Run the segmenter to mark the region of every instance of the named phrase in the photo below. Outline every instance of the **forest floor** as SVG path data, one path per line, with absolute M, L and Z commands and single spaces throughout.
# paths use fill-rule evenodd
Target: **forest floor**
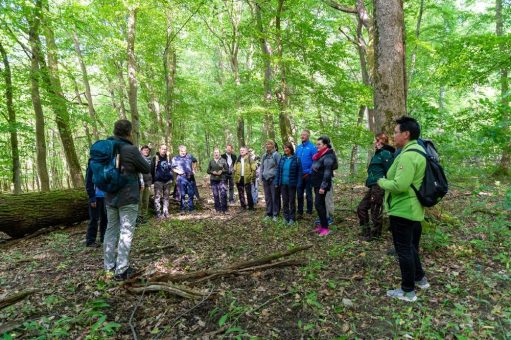
M 391 300 L 385 296 L 385 290 L 399 286 L 400 276 L 396 259 L 386 253 L 391 247 L 390 233 L 385 232 L 382 241 L 365 242 L 360 240 L 355 209 L 365 190 L 362 186 L 339 184 L 335 190 L 336 214 L 332 233 L 323 239 L 311 232 L 314 217 L 310 217 L 289 228 L 282 223 L 263 224 L 264 210 L 261 201 L 256 212 L 241 212 L 235 206 L 227 216 L 214 214 L 209 200 L 202 211 L 183 216 L 174 211 L 170 219 L 162 222 L 153 220 L 137 228 L 130 259 L 136 268 L 178 273 L 220 267 L 309 243 L 313 247 L 292 256 L 305 261 L 303 265 L 270 269 L 217 279 L 189 286 L 215 291 L 207 299 L 189 300 L 160 292 L 137 295 L 129 293 L 121 283 L 115 281 L 102 270 L 102 248 L 84 248 L 85 223 L 10 245 L 9 240 L 0 245 L 0 296 L 32 287 L 39 290 L 22 301 L 0 310 L 0 334 L 10 329 L 2 338 L 66 338 L 93 339 L 110 337 L 122 339 L 139 338 L 246 338 L 251 337 L 289 339 L 312 338 L 511 338 L 511 225 L 509 184 L 456 184 L 440 206 L 429 212 L 422 239 L 422 260 L 432 288 L 419 292 L 416 303 Z M 155 252 L 146 250 L 163 246 L 171 246 Z M 210 197 L 205 190 L 202 197 Z

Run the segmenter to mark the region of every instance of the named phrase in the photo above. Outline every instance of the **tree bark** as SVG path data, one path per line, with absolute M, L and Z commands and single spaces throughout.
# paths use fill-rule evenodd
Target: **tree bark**
M 402 0 L 374 0 L 375 38 L 375 73 L 374 78 L 375 86 L 374 103 L 376 116 L 385 117 L 382 131 L 389 136 L 393 136 L 394 120 L 406 114 L 406 79 L 405 56 L 404 26 L 403 7 Z
M 76 79 L 71 75 L 70 77 L 73 82 L 74 89 L 75 91 L 75 95 L 78 103 L 81 107 L 84 104 L 82 100 L 81 96 Z M 92 146 L 92 139 L 87 121 L 85 120 L 84 119 L 83 124 L 86 135 L 87 141 L 89 148 Z M 94 139 L 98 141 L 99 138 Z
M 277 46 L 278 64 L 280 72 L 280 89 L 276 92 L 276 96 L 279 108 L 279 125 L 282 141 L 282 143 L 290 142 L 294 144 L 294 141 L 292 133 L 291 123 L 288 111 L 289 103 L 289 91 L 286 78 L 286 67 L 283 58 L 283 47 L 281 23 L 281 18 L 283 10 L 284 0 L 278 0 L 278 7 L 276 17 L 276 30 Z
M 509 84 L 508 75 L 509 71 L 507 67 L 502 67 L 500 71 L 501 103 L 502 119 L 505 125 L 504 129 L 507 131 L 507 136 L 511 136 L 510 125 Z M 511 161 L 511 145 L 510 138 L 508 138 L 508 142 L 504 147 L 501 158 L 496 170 L 495 175 L 508 175 Z M 496 0 L 496 35 L 501 38 L 504 34 L 503 11 L 503 0 Z M 500 52 L 504 55 L 508 52 L 504 44 L 500 44 Z
M 88 110 L 92 125 L 92 129 L 93 135 L 95 140 L 99 140 L 99 135 L 97 127 L 97 123 L 96 112 L 93 104 L 91 91 L 88 76 L 87 70 L 82 54 L 78 38 L 76 31 L 73 31 L 73 37 L 75 49 L 81 69 L 83 78 L 83 82 L 85 87 L 85 93 L 87 101 L 88 106 Z
M 33 13 L 33 17 L 29 19 L 30 24 L 29 35 L 29 41 L 31 52 L 31 67 L 30 71 L 31 87 L 31 97 L 35 115 L 36 148 L 37 154 L 37 168 L 41 186 L 40 190 L 46 192 L 50 190 L 50 184 L 47 165 L 47 157 L 45 131 L 45 126 L 44 115 L 40 95 L 40 68 L 39 66 L 41 57 L 40 54 L 39 32 L 41 19 L 42 4 L 42 0 L 36 0 Z
M 425 4 L 425 0 L 421 0 L 419 9 L 418 16 L 415 33 L 416 42 L 414 47 L 413 50 L 411 58 L 409 75 L 408 80 L 408 84 L 411 84 L 413 77 L 415 73 L 415 69 L 417 52 L 417 42 L 419 38 L 422 20 Z
M 166 42 L 163 58 L 163 62 L 165 77 L 165 120 L 164 124 L 165 128 L 165 142 L 171 155 L 173 151 L 172 144 L 173 138 L 172 140 L 173 119 L 172 115 L 173 109 L 173 103 L 175 83 L 177 60 L 176 52 L 172 43 L 173 35 L 173 24 L 171 15 L 171 11 L 167 8 L 166 21 L 167 19 Z
M 266 38 L 266 34 L 263 27 L 261 11 L 261 6 L 258 1 L 255 1 L 255 9 L 254 9 L 259 37 L 259 41 L 264 65 L 264 77 L 263 81 L 264 91 L 264 104 L 266 112 L 265 113 L 265 122 L 264 122 L 266 137 L 272 140 L 275 140 L 275 132 L 273 114 L 271 111 L 272 93 L 271 85 L 272 77 L 272 68 L 271 64 L 272 52 Z
M 20 237 L 46 227 L 62 224 L 70 224 L 80 222 L 88 219 L 88 199 L 86 193 L 82 188 L 78 190 L 68 190 L 34 193 L 25 193 L 18 195 L 0 195 L 0 219 L 2 222 L 0 225 L 0 231 L 4 232 L 12 237 Z
M 0 53 L 2 57 L 4 68 L 5 90 L 5 94 L 8 117 L 12 158 L 12 181 L 14 189 L 14 194 L 20 194 L 22 190 L 21 187 L 21 167 L 18 143 L 17 124 L 16 114 L 13 101 L 13 90 L 11 69 L 7 53 L 0 40 Z
M 60 79 L 58 67 L 57 48 L 54 37 L 53 31 L 50 26 L 50 22 L 46 21 L 45 30 L 47 49 L 47 55 L 48 61 L 47 66 L 42 58 L 40 58 L 43 80 L 46 84 L 47 90 L 49 93 L 50 104 L 56 115 L 56 122 L 70 174 L 73 187 L 78 188 L 84 186 L 84 181 L 79 161 L 74 144 L 74 140 L 70 126 L 70 121 L 66 98 L 64 96 Z
M 129 101 L 131 117 L 131 122 L 133 126 L 132 135 L 132 140 L 134 145 L 138 146 L 140 135 L 140 123 L 137 104 L 137 94 L 138 88 L 136 76 L 136 65 L 135 48 L 136 26 L 137 7 L 134 7 L 129 8 L 128 25 L 127 51 L 128 57 L 128 71 L 129 91 L 128 98 L 129 96 Z

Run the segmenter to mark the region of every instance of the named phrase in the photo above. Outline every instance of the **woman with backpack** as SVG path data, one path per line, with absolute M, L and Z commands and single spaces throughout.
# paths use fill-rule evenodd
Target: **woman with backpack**
M 326 136 L 322 136 L 317 139 L 316 144 L 318 151 L 313 157 L 313 162 L 311 170 L 311 180 L 315 193 L 315 207 L 319 215 L 320 223 L 316 225 L 315 232 L 321 236 L 325 236 L 329 234 L 327 211 L 325 199 L 327 193 L 332 187 L 333 170 L 337 169 L 338 165 L 337 157 L 331 146 L 330 138 Z
M 284 154 L 281 158 L 278 167 L 275 186 L 279 188 L 283 199 L 283 215 L 285 220 L 288 225 L 293 225 L 296 218 L 296 207 L 295 203 L 296 197 L 297 187 L 302 185 L 302 168 L 301 161 L 294 153 L 294 146 L 288 142 L 284 144 Z

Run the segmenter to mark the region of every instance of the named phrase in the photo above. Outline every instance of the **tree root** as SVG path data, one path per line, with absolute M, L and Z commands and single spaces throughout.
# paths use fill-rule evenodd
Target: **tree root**
M 0 300 L 0 310 L 26 298 L 34 293 L 40 291 L 36 289 L 27 289 L 20 292 L 12 294 L 1 299 Z

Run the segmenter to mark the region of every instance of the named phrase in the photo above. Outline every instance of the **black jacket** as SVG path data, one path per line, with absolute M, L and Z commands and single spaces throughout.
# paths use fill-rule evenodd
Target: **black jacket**
M 153 182 L 161 182 L 166 183 L 172 180 L 173 178 L 170 158 L 166 155 L 162 157 L 158 152 L 153 158 L 151 162 L 151 171 Z
M 228 165 L 228 170 L 227 174 L 232 176 L 234 165 L 235 164 L 237 160 L 237 156 L 235 154 L 231 154 L 232 162 L 232 164 L 230 168 Z M 220 156 L 227 161 L 227 154 L 225 153 Z
M 311 169 L 311 183 L 313 187 L 323 189 L 326 191 L 330 190 L 332 184 L 333 172 L 338 166 L 338 162 L 335 153 L 332 149 L 329 149 L 320 159 L 314 160 Z
M 117 137 L 111 137 L 108 139 L 115 139 L 123 142 L 120 148 L 120 163 L 122 176 L 124 176 L 127 180 L 126 185 L 116 193 L 105 193 L 105 204 L 116 208 L 132 204 L 138 204 L 139 200 L 139 173 L 147 174 L 150 170 L 150 166 L 140 153 L 137 147 L 133 145 L 131 141 Z

